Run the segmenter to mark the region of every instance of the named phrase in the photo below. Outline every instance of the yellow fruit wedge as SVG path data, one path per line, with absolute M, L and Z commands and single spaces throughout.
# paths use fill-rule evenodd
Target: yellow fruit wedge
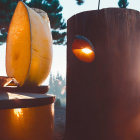
M 30 8 L 21 1 L 18 3 L 11 21 L 8 33 L 6 48 L 6 70 L 7 74 L 9 77 L 13 77 L 16 79 L 20 86 L 26 85 L 27 86 L 37 86 L 41 84 L 47 77 L 50 71 L 52 60 L 52 37 L 50 29 L 50 25 L 49 20 L 47 15 L 44 11 L 36 9 L 32 9 Z

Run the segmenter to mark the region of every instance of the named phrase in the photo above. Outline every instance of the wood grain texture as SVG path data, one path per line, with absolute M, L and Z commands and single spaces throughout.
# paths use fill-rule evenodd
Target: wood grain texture
M 0 110 L 0 133 L 0 139 L 3 140 L 52 140 L 53 135 L 54 117 L 54 104 L 49 104 L 47 105 L 42 106 L 27 108 L 10 109 L 6 109 Z
M 138 11 L 127 9 L 110 8 L 108 9 L 104 9 L 97 11 L 89 11 L 80 13 L 71 17 L 68 21 L 68 36 L 67 59 L 67 102 L 66 125 L 66 140 L 139 140 L 140 138 L 140 76 L 140 14 Z M 77 59 L 72 52 L 72 43 L 74 39 L 75 35 L 81 35 L 86 37 L 93 43 L 95 51 L 95 60 L 91 63 L 85 63 Z
M 31 87 L 27 86 L 18 87 L 14 86 L 8 86 L 6 87 L 0 87 L 0 93 L 7 92 L 13 92 L 17 93 L 18 92 L 26 93 L 43 94 L 47 93 L 49 89 L 48 86 L 32 86 L 34 87 L 30 86 Z
M 55 99 L 55 96 L 51 95 L 42 94 L 26 93 L 20 92 L 16 93 L 10 92 L 4 92 L 0 94 L 0 109 L 8 109 L 21 108 L 25 108 L 36 107 L 40 106 L 47 105 L 54 103 Z

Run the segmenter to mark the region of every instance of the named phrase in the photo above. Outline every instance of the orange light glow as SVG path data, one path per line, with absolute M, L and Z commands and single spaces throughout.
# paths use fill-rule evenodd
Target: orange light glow
M 93 53 L 92 52 L 92 50 L 88 48 L 85 48 L 81 49 L 81 51 L 87 54 Z
M 84 62 L 88 62 L 89 63 L 93 61 L 95 57 L 94 51 L 93 51 L 89 49 L 85 48 L 86 49 L 73 49 L 73 52 L 76 57 L 80 60 Z
M 18 118 L 23 116 L 23 112 L 21 108 L 16 108 L 18 109 L 14 109 L 14 113 Z
M 81 36 L 78 36 L 73 42 L 72 47 L 72 51 L 75 56 L 80 60 L 84 62 L 85 62 L 89 63 L 93 61 L 95 57 L 95 54 L 92 43 L 85 37 Z

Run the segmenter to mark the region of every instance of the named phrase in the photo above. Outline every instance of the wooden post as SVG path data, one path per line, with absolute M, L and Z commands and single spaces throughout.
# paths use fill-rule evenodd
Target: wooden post
M 68 21 L 68 36 L 67 59 L 67 96 L 66 129 L 66 134 L 65 136 L 66 140 L 129 140 L 140 139 L 140 69 L 140 14 L 138 11 L 127 9 L 110 8 L 94 11 L 89 11 L 80 13 L 71 17 Z M 86 63 L 79 60 L 72 52 L 72 44 L 76 35 L 80 35 L 84 36 L 89 39 L 92 43 L 94 47 L 95 51 L 95 60 L 91 63 Z
M 54 115 L 54 104 L 55 97 L 50 95 L 43 94 L 25 93 L 21 93 L 21 92 L 14 94 L 16 93 L 9 92 L 3 93 L 1 91 L 0 96 L 0 139 L 3 140 L 29 140 L 33 139 L 34 140 L 51 140 L 53 139 L 53 135 Z

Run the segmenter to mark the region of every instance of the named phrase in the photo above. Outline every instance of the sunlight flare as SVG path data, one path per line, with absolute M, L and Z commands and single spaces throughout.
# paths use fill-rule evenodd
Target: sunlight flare
M 16 108 L 15 110 L 14 108 L 14 113 L 18 118 L 23 116 L 23 112 L 21 108 Z
M 84 53 L 87 54 L 93 53 L 92 52 L 92 50 L 88 48 L 84 48 L 80 50 Z

